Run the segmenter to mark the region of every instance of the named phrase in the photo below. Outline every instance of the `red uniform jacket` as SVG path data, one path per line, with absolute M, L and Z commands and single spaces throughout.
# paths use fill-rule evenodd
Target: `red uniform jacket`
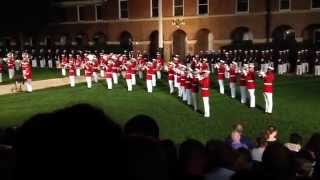
M 199 79 L 197 77 L 193 76 L 191 83 L 192 83 L 192 90 L 191 88 L 192 92 L 193 93 L 198 93 L 199 89 Z
M 169 68 L 168 73 L 168 80 L 174 80 L 174 72 L 173 68 Z
M 201 91 L 201 96 L 204 97 L 209 97 L 210 95 L 210 77 L 208 76 L 209 77 L 204 77 L 201 81 L 200 79 Z
M 12 58 L 11 57 L 8 61 L 8 69 L 14 69 L 15 65 L 15 60 Z
M 24 78 L 28 80 L 29 78 L 31 81 L 32 77 L 32 69 L 30 65 L 29 67 L 27 67 L 25 71 Z
M 4 64 L 0 63 L 0 73 L 4 72 L 3 71 L 3 65 Z
M 85 67 L 85 76 L 87 77 L 91 77 L 93 73 L 93 68 L 91 64 L 86 64 Z
M 132 78 L 133 69 L 132 71 L 132 65 L 127 65 L 126 68 L 127 68 L 126 73 L 126 80 L 131 80 Z
M 68 71 L 69 75 L 70 76 L 75 76 L 76 68 L 74 64 L 70 64 L 72 65 L 69 65 L 69 73 Z
M 152 80 L 152 75 L 154 74 L 154 70 L 153 67 L 148 67 L 147 72 L 146 80 Z
M 186 75 L 185 77 L 184 72 L 180 77 L 180 85 L 181 87 L 185 87 Z
M 246 77 L 246 85 L 247 89 L 254 89 L 256 88 L 255 77 L 255 73 L 253 71 L 249 71 Z
M 240 79 L 240 86 L 246 86 L 246 76 L 243 74 L 241 74 Z
M 217 79 L 220 80 L 224 80 L 225 74 L 225 65 L 223 64 L 221 64 L 218 69 L 217 72 Z
M 274 73 L 272 72 L 267 72 L 265 77 L 264 78 L 264 82 L 263 91 L 266 93 L 273 93 L 273 84 L 274 78 L 275 80 Z
M 185 81 L 185 87 L 186 89 L 190 89 L 191 91 L 192 86 L 191 81 L 193 80 L 189 77 L 187 77 Z
M 113 66 L 112 64 L 109 64 L 105 66 L 105 77 L 108 78 L 112 78 Z
M 237 73 L 235 68 L 231 68 L 229 72 L 230 74 L 230 82 L 232 83 L 236 83 L 237 81 Z

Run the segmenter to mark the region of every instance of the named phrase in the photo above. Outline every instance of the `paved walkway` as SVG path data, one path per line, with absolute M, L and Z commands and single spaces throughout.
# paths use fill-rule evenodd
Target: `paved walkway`
M 33 81 L 32 84 L 33 90 L 38 90 L 45 89 L 49 88 L 62 86 L 70 84 L 69 83 L 69 78 L 67 77 L 63 78 L 60 78 L 43 80 Z M 14 87 L 14 84 L 8 84 L 4 85 L 0 85 L 0 95 L 11 94 L 12 94 L 17 92 L 12 92 L 12 88 Z M 80 77 L 76 77 L 76 83 L 78 83 L 85 82 L 85 78 L 82 76 Z M 24 92 L 25 90 L 26 92 L 26 88 L 24 84 L 22 88 Z

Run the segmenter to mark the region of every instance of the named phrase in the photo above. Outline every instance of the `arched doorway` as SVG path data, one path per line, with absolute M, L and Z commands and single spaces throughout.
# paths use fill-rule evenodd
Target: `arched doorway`
M 123 50 L 132 51 L 133 49 L 133 38 L 131 34 L 127 31 L 125 31 L 121 33 L 119 38 L 120 44 L 120 48 Z
M 151 57 L 155 57 L 157 52 L 158 52 L 159 48 L 159 33 L 158 31 L 154 31 L 150 34 L 149 39 L 150 43 L 149 48 L 149 53 Z
M 213 50 L 213 34 L 207 29 L 201 29 L 197 32 L 196 37 L 197 42 L 196 45 L 196 51 L 197 53 L 201 51 Z
M 181 56 L 181 57 L 185 57 L 186 53 L 186 44 L 187 36 L 185 32 L 181 30 L 176 30 L 173 34 L 173 54 L 177 54 Z
M 98 32 L 94 34 L 93 39 L 92 39 L 94 44 L 94 48 L 98 49 L 102 49 L 105 48 L 106 44 L 106 35 L 102 32 Z
M 308 26 L 307 26 L 303 31 L 302 35 L 304 44 L 311 46 L 313 46 L 320 47 L 320 24 L 313 24 Z
M 74 41 L 77 46 L 81 48 L 81 47 L 85 47 L 87 45 L 88 41 L 87 35 L 84 33 L 79 33 L 74 37 Z
M 248 27 L 238 27 L 232 31 L 230 35 L 231 36 L 232 44 L 232 45 L 237 47 L 240 48 L 250 48 L 253 44 L 253 34 Z
M 281 25 L 274 29 L 272 33 L 272 40 L 274 47 L 281 49 L 289 49 L 293 47 L 293 44 L 295 47 L 296 41 L 295 36 L 295 32 L 293 28 L 291 26 L 287 25 Z

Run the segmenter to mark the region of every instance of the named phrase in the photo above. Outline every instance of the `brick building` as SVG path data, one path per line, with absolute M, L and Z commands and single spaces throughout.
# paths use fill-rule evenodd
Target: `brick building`
M 127 48 L 155 51 L 159 46 L 163 48 L 165 57 L 175 54 L 195 53 L 201 50 L 212 50 L 228 45 L 246 42 L 251 43 L 265 43 L 290 40 L 312 44 L 320 44 L 320 0 L 65 0 L 54 3 L 56 14 L 51 18 L 52 20 L 48 27 L 37 37 L 41 41 L 41 45 L 74 46 L 90 46 L 99 44 L 118 45 Z M 34 37 L 26 35 L 25 40 L 28 44 L 34 43 Z

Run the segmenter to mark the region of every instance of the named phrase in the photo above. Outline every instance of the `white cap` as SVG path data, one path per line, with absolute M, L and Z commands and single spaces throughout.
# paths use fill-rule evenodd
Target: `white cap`
M 274 70 L 274 67 L 270 66 L 269 65 L 268 69 L 273 70 Z

